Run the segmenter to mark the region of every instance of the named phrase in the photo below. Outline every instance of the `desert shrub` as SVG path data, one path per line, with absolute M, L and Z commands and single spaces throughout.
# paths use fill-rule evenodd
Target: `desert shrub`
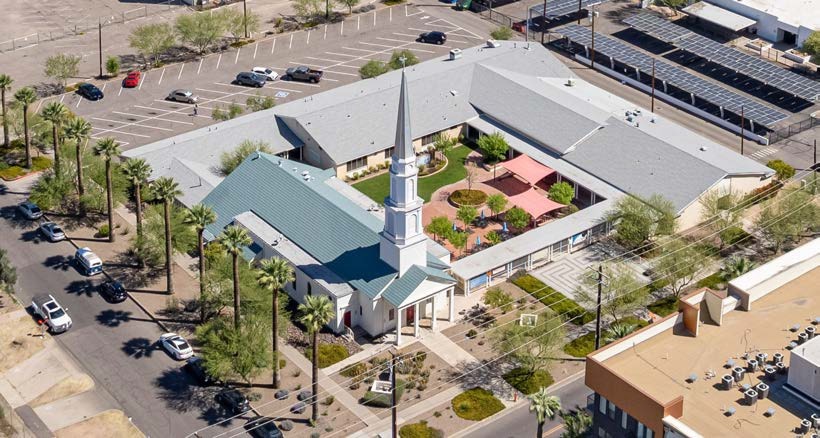
M 507 26 L 501 26 L 490 32 L 491 38 L 498 40 L 510 40 L 513 35 L 512 29 Z
M 732 226 L 720 232 L 720 238 L 723 243 L 730 246 L 735 244 L 739 242 L 745 241 L 750 235 L 744 230 L 738 226 Z
M 476 387 L 460 394 L 452 399 L 452 403 L 453 411 L 461 418 L 474 421 L 480 421 L 504 409 L 503 403 L 495 397 L 491 391 Z
M 345 366 L 340 372 L 340 375 L 350 378 L 357 377 L 365 373 L 367 369 L 367 365 L 361 361 L 356 363 Z
M 319 368 L 325 368 L 347 358 L 349 356 L 349 352 L 345 346 L 338 344 L 319 344 L 319 351 L 318 364 Z M 312 349 L 308 348 L 305 353 L 306 357 L 312 360 Z
M 673 295 L 658 300 L 652 303 L 647 306 L 649 310 L 658 315 L 662 316 L 666 316 L 673 313 L 678 311 L 678 298 Z
M 104 224 L 98 228 L 97 235 L 99 237 L 107 237 L 109 236 L 111 231 L 109 228 L 108 224 Z
M 548 387 L 555 381 L 548 370 L 538 369 L 533 372 L 524 368 L 514 368 L 503 375 L 504 380 L 519 391 L 527 395 L 534 393 L 543 387 Z
M 441 430 L 430 427 L 425 420 L 418 423 L 408 424 L 403 425 L 399 430 L 399 434 L 400 438 L 443 438 L 445 434 Z

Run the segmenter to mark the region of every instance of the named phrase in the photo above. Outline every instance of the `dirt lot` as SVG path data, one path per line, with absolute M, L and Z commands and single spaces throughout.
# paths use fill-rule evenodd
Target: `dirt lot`
M 19 363 L 24 361 L 42 349 L 45 338 L 31 335 L 39 335 L 41 331 L 28 313 L 21 316 L 0 320 L 0 372 L 4 372 Z
M 118 410 L 110 410 L 101 413 L 91 418 L 56 431 L 57 438 L 83 438 L 99 436 L 107 436 L 123 438 L 141 438 L 145 436 L 134 426 L 130 422 L 123 412 Z
M 31 407 L 35 407 L 44 405 L 60 399 L 69 397 L 89 390 L 94 387 L 94 381 L 88 376 L 84 374 L 82 375 L 68 377 L 57 383 L 28 403 Z

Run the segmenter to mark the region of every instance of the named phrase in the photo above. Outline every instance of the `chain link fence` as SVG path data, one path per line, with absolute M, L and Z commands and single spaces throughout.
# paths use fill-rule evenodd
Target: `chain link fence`
M 809 116 L 808 118 L 791 124 L 783 128 L 772 131 L 768 134 L 769 144 L 770 145 L 812 128 L 816 126 L 820 126 L 820 122 L 815 116 Z

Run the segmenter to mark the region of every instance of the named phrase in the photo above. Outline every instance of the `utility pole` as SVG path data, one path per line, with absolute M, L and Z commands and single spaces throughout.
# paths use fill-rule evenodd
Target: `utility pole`
M 546 23 L 546 10 L 547 0 L 544 0 L 543 5 L 542 14 L 541 35 L 541 43 L 543 46 L 544 42 L 544 38 Z
M 397 417 L 397 400 L 396 391 L 397 387 L 396 378 L 396 371 L 397 361 L 396 354 L 391 351 L 391 355 L 392 355 L 390 368 L 391 380 L 391 396 L 392 400 L 391 405 L 391 412 L 392 438 L 398 438 Z
M 813 164 L 817 164 L 817 141 L 815 138 L 814 142 L 813 159 Z
M 578 0 L 578 17 L 577 24 L 580 25 L 581 23 L 581 16 L 582 4 L 582 0 Z
M 590 10 L 592 22 L 591 30 L 592 30 L 591 37 L 591 41 L 590 62 L 591 60 L 590 67 L 592 69 L 594 69 L 595 45 L 595 16 L 594 5 Z
M 744 146 L 745 128 L 745 124 L 744 107 L 745 106 L 741 105 L 741 136 L 740 151 L 741 155 L 744 155 Z
M 246 39 L 249 38 L 248 27 L 248 22 L 247 11 L 246 0 L 243 0 L 243 4 L 244 24 L 244 35 Z
M 102 19 L 98 20 L 98 30 L 99 36 L 98 40 L 99 54 L 99 77 L 102 78 L 103 76 L 103 66 L 102 43 L 102 25 L 101 20 Z
M 652 63 L 652 68 L 651 89 L 651 112 L 654 113 L 655 103 L 655 59 L 653 56 Z
M 603 278 L 603 274 L 602 265 L 599 264 L 597 272 L 598 272 L 597 281 L 597 296 L 596 317 L 595 346 L 595 350 L 598 350 L 600 348 L 601 326 L 601 310 L 602 296 Z

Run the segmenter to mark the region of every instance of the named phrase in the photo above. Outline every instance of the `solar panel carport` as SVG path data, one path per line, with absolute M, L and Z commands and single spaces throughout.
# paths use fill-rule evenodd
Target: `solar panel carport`
M 558 17 L 568 15 L 579 10 L 579 2 L 576 0 L 546 0 L 546 14 L 545 11 L 545 5 L 541 4 L 534 6 L 530 9 L 530 14 L 533 16 Z M 581 0 L 581 9 L 585 9 L 592 6 L 602 3 L 607 0 Z

